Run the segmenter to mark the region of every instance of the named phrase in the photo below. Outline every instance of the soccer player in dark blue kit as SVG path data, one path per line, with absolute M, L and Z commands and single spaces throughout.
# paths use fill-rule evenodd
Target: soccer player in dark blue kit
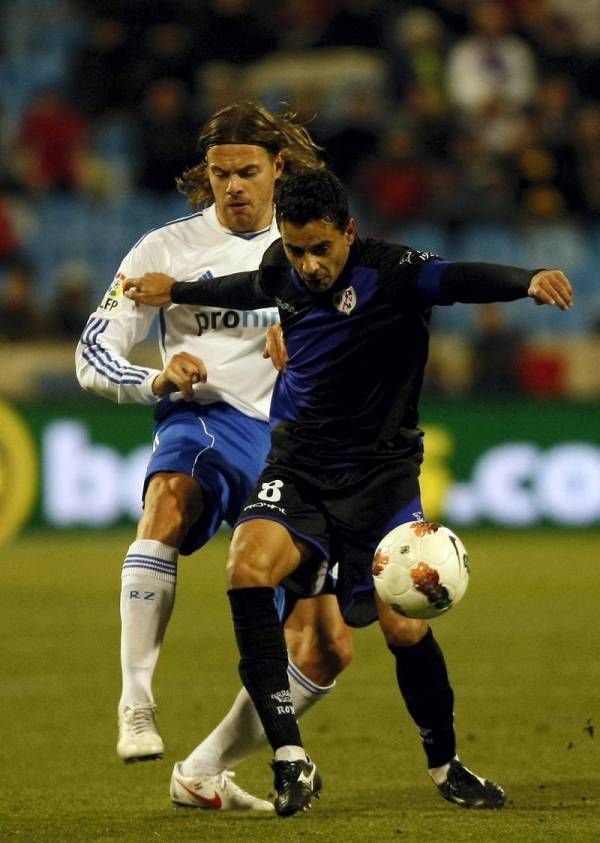
M 232 615 L 240 654 L 240 676 L 258 711 L 273 751 L 277 813 L 285 817 L 307 808 L 321 787 L 316 767 L 305 753 L 289 691 L 285 643 L 273 596 L 275 587 L 284 581 L 290 594 L 315 595 L 330 587 L 329 567 L 338 562 L 336 590 L 343 616 L 350 625 L 362 626 L 378 619 L 388 646 L 395 657 L 398 682 L 410 712 L 421 731 L 430 770 L 439 772 L 438 788 L 445 798 L 468 807 L 500 808 L 506 801 L 501 787 L 465 769 L 455 754 L 452 692 L 441 652 L 426 622 L 401 618 L 374 595 L 371 573 L 373 552 L 383 535 L 402 522 L 422 518 L 418 477 L 423 454 L 423 436 L 418 427 L 418 403 L 428 351 L 428 323 L 432 305 L 513 300 L 529 296 L 539 303 L 570 309 L 573 299 L 571 284 L 560 270 L 529 270 L 492 264 L 447 262 L 434 255 L 380 241 L 359 239 L 343 187 L 329 171 L 292 176 L 282 188 L 276 211 L 282 239 L 267 249 L 259 270 L 206 281 L 181 283 L 152 274 L 125 282 L 126 294 L 135 301 L 158 305 L 173 302 L 250 309 L 277 303 L 289 357 L 287 368 L 277 379 L 271 406 L 271 447 L 266 466 L 240 516 L 232 539 L 227 568 Z M 406 647 L 406 623 L 412 630 L 413 646 Z

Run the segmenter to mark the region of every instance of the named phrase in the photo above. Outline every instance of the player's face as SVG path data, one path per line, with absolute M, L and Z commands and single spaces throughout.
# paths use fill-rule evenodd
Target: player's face
M 263 147 L 241 144 L 224 144 L 210 148 L 207 153 L 207 172 L 215 200 L 217 216 L 221 224 L 232 231 L 239 233 L 257 231 L 269 227 L 273 214 L 273 196 L 275 180 L 280 177 L 283 167 L 282 156 L 272 156 Z
M 283 220 L 280 225 L 280 231 L 284 248 L 288 259 L 294 267 L 307 287 L 313 292 L 323 292 L 329 289 L 337 280 L 346 264 L 351 246 L 356 237 L 356 225 L 352 218 L 342 232 L 334 223 L 323 220 L 313 220 L 302 226 Z

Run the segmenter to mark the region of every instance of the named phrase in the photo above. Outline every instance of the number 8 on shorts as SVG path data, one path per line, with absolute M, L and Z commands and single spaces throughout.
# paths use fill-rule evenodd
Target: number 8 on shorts
M 263 483 L 261 490 L 257 495 L 258 499 L 273 502 L 278 502 L 281 498 L 281 492 L 280 490 L 284 484 L 282 480 L 276 479 L 272 481 Z

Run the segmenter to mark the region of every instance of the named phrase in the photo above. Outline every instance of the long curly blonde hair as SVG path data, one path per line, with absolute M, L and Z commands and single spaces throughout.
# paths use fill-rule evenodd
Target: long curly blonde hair
M 282 177 L 307 169 L 321 169 L 325 166 L 320 156 L 321 149 L 312 139 L 304 126 L 294 121 L 295 114 L 289 111 L 271 112 L 258 102 L 248 101 L 233 104 L 222 109 L 213 115 L 201 130 L 199 137 L 199 147 L 203 158 L 199 164 L 185 171 L 176 181 L 178 190 L 186 196 L 192 208 L 201 208 L 211 203 L 214 199 L 207 172 L 206 154 L 209 148 L 223 144 L 242 144 L 262 146 L 273 156 L 280 154 L 284 160 L 284 169 Z M 275 191 L 278 187 L 279 179 L 275 184 Z

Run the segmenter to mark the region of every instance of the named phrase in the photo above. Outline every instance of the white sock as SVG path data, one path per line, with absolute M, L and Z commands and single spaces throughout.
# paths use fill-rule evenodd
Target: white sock
M 304 761 L 308 760 L 303 747 L 292 745 L 287 745 L 277 749 L 275 752 L 275 761 L 295 761 L 300 760 Z
M 121 599 L 121 660 L 123 688 L 119 708 L 138 702 L 153 702 L 152 681 L 162 642 L 172 611 L 175 597 L 178 550 L 154 540 L 136 540 L 130 545 L 122 570 Z
M 212 732 L 199 744 L 181 764 L 182 773 L 186 776 L 204 775 L 215 775 L 236 765 L 268 744 L 262 725 L 246 689 L 242 687 L 228 713 Z M 302 674 L 296 666 L 290 661 L 288 665 L 288 675 L 292 697 L 297 717 L 301 716 L 334 688 L 335 682 L 328 686 L 319 686 Z

